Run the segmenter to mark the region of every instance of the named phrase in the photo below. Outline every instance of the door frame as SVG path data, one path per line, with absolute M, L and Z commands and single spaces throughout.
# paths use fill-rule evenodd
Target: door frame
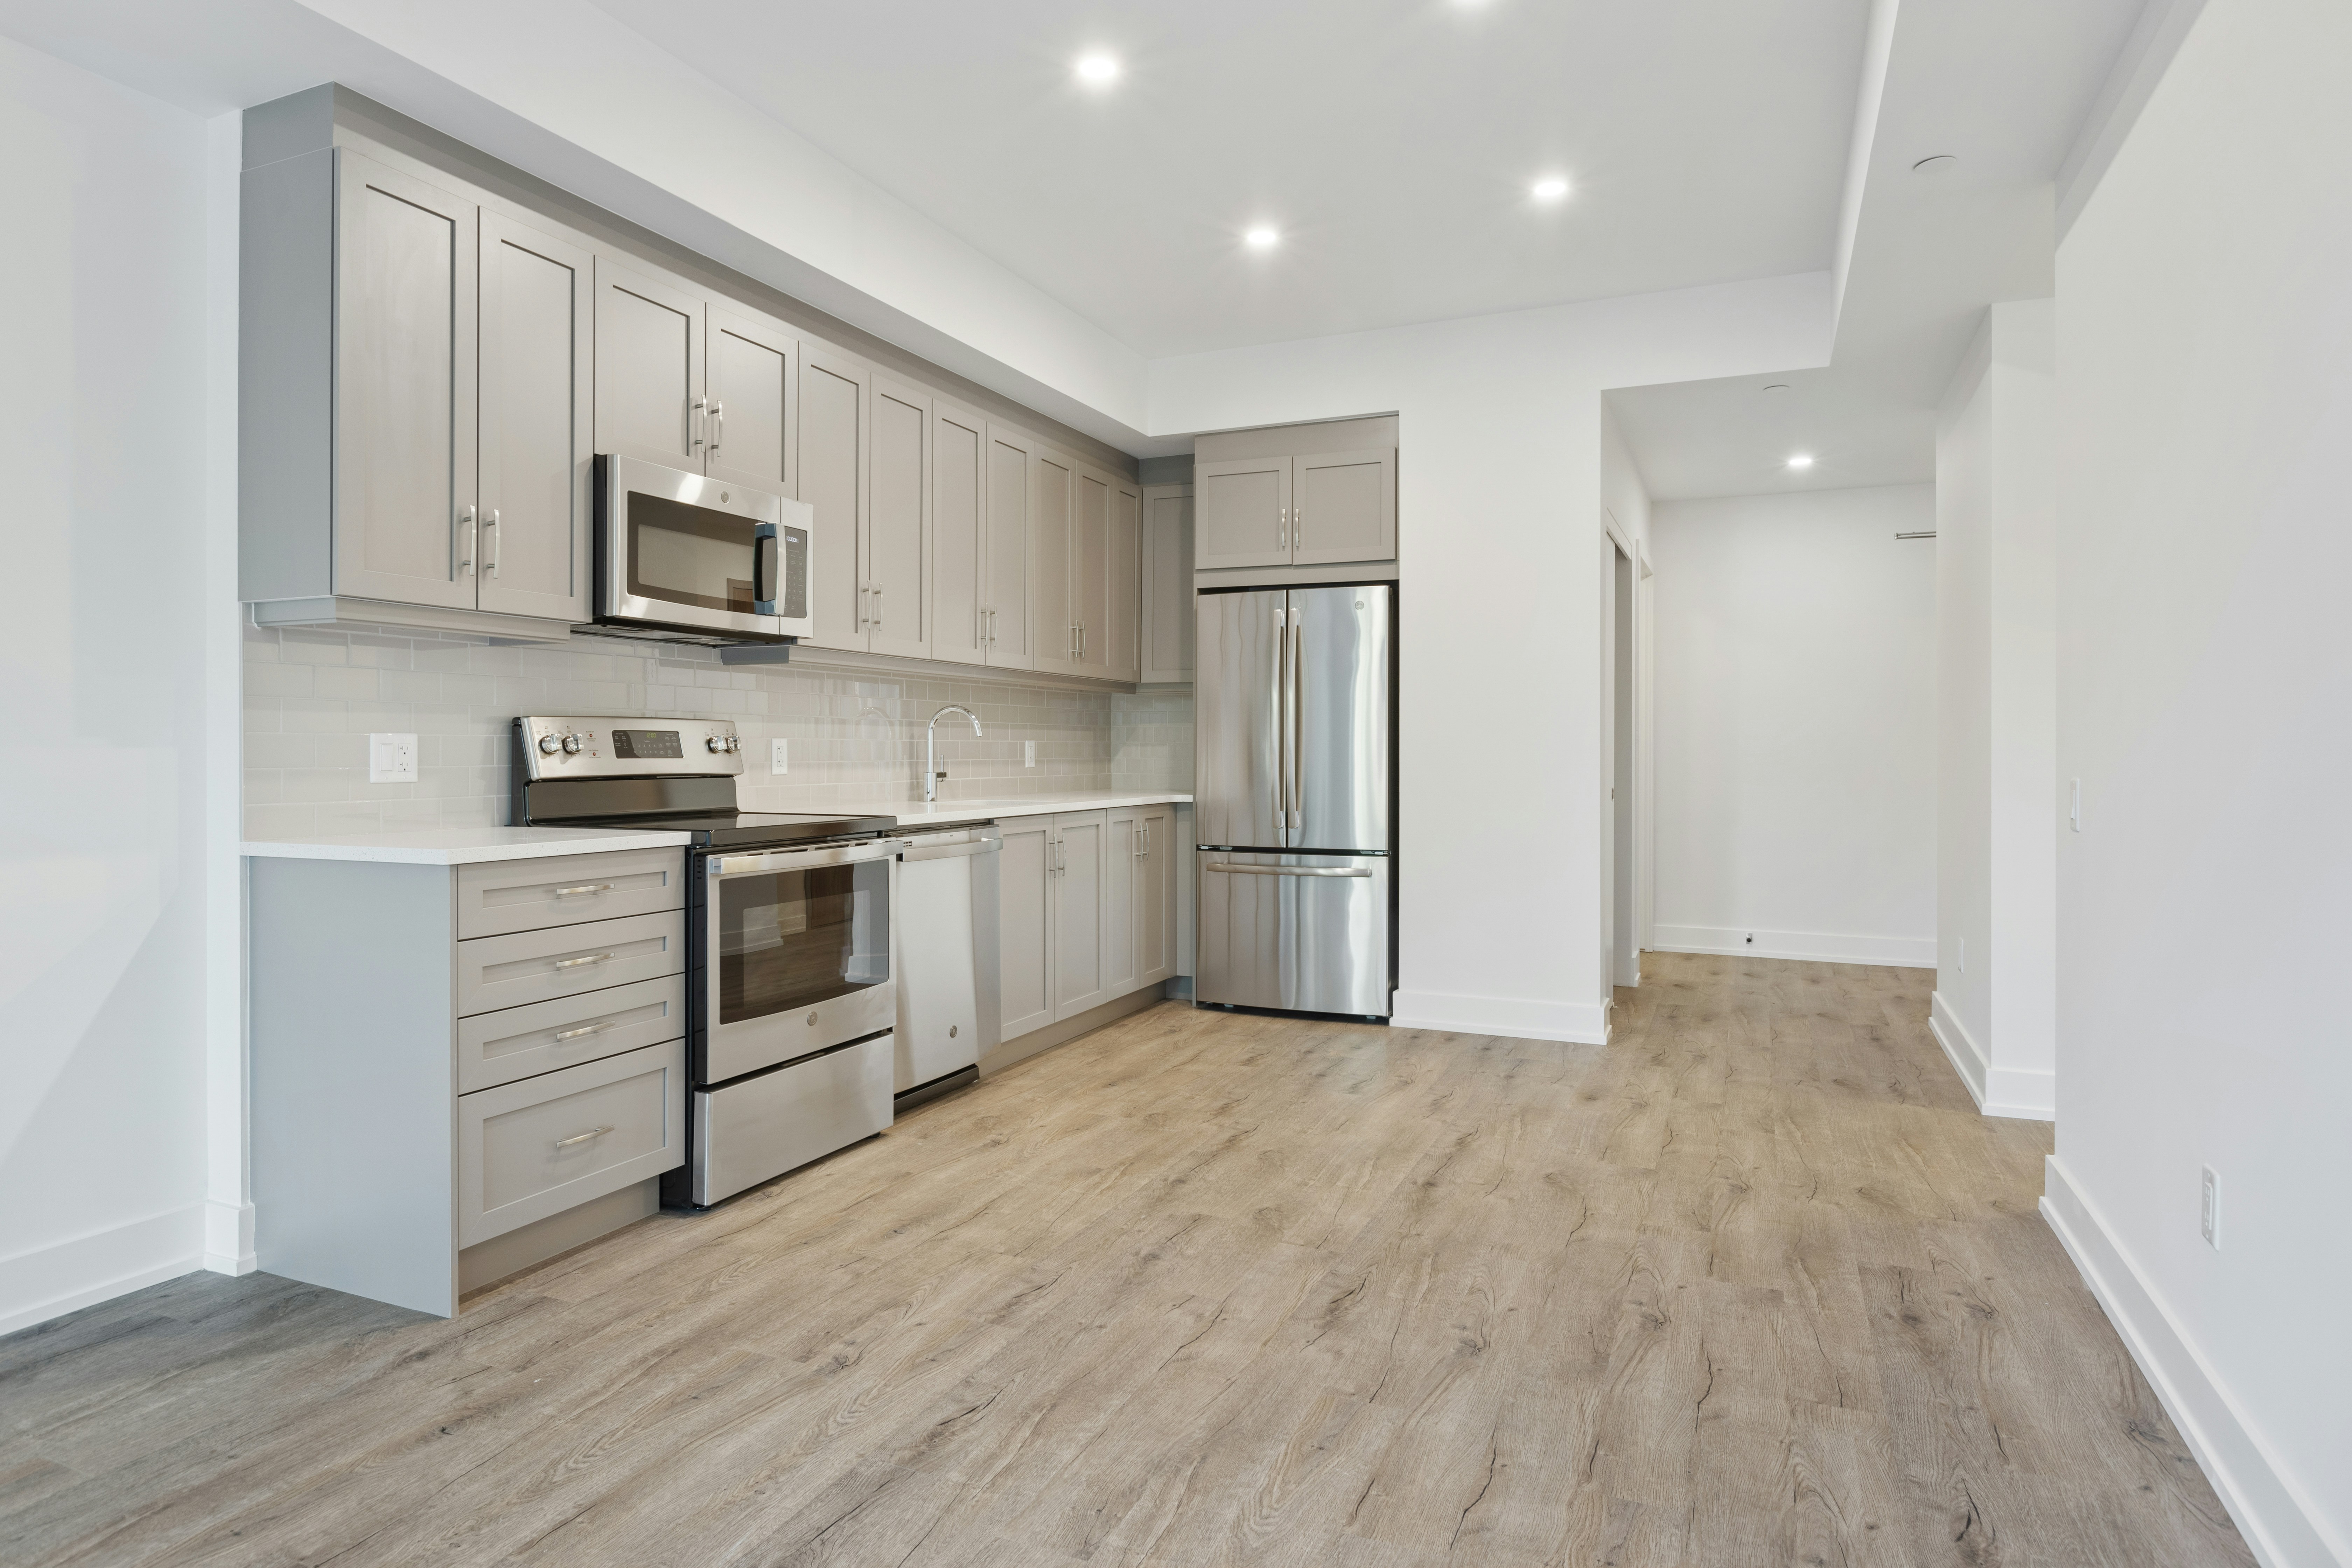
M 1619 984 L 1638 986 L 1640 956 L 1647 944 L 1645 914 L 1650 905 L 1645 881 L 1651 858 L 1642 852 L 1650 826 L 1643 784 L 1647 776 L 1647 726 L 1643 721 L 1648 695 L 1643 669 L 1647 631 L 1642 584 L 1648 572 L 1641 552 L 1610 508 L 1604 506 L 1600 555 L 1599 615 L 1599 731 L 1597 794 L 1597 862 L 1606 870 L 1597 889 L 1601 964 L 1604 1031 L 1613 1031 L 1613 991 Z M 1627 563 L 1632 581 L 1627 607 L 1633 623 L 1625 640 L 1631 651 L 1627 683 L 1631 719 L 1627 727 L 1633 752 L 1626 773 L 1630 793 L 1626 842 L 1619 845 L 1612 790 L 1616 783 L 1616 574 L 1619 556 Z M 1617 870 L 1621 847 L 1630 877 L 1628 931 L 1616 930 Z

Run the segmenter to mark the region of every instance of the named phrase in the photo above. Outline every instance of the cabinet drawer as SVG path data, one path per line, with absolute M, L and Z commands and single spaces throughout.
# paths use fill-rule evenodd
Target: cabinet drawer
M 684 965 L 682 910 L 462 941 L 457 943 L 456 1010 L 461 1017 L 681 973 Z
M 666 1041 L 684 1034 L 684 975 L 673 975 L 465 1017 L 457 1025 L 459 1091 L 470 1092 Z
M 683 1163 L 684 1041 L 674 1041 L 458 1097 L 458 1246 L 462 1248 L 568 1209 Z
M 685 854 L 677 848 L 655 848 L 597 854 L 471 864 L 458 868 L 457 927 L 459 939 L 471 939 L 682 908 Z

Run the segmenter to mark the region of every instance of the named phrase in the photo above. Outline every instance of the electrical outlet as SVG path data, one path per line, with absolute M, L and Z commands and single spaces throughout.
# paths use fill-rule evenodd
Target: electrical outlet
M 1023 745 L 1023 765 L 1026 768 L 1034 768 L 1036 764 L 1036 744 L 1034 741 L 1024 741 Z
M 788 741 L 781 738 L 772 739 L 770 770 L 772 776 L 789 773 Z
M 2218 1252 L 2220 1247 L 2220 1196 L 2218 1173 L 2209 1165 L 2202 1169 L 2200 1227 L 2203 1239 Z
M 370 738 L 369 782 L 373 784 L 415 783 L 418 777 L 418 736 L 414 733 L 371 733 Z

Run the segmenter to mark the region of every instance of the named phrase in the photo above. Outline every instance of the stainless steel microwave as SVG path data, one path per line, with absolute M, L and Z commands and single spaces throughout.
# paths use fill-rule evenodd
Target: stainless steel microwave
M 596 624 L 612 630 L 661 639 L 708 643 L 774 642 L 811 635 L 810 586 L 813 511 L 809 505 L 742 485 L 625 457 L 600 453 L 594 459 Z

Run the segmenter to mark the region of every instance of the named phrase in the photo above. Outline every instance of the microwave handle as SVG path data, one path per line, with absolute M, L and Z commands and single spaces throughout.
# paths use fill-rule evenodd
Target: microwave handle
M 780 549 L 777 524 L 771 522 L 756 523 L 754 530 L 755 550 L 753 590 L 754 613 L 764 616 L 776 616 L 780 613 L 777 601 L 781 598 L 779 580 Z

